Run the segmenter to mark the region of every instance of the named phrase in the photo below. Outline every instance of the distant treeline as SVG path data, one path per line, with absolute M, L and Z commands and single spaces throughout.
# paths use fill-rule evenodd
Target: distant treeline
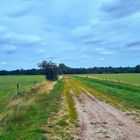
M 85 68 L 73 68 L 69 67 L 64 64 L 59 64 L 57 67 L 59 75 L 60 74 L 98 74 L 109 73 L 107 74 L 116 73 L 140 73 L 140 65 L 138 65 L 134 67 L 110 67 L 112 66 L 108 67 L 101 67 Z M 44 75 L 44 70 L 42 69 L 33 69 L 25 70 L 21 69 L 19 70 L 14 70 L 10 71 L 2 70 L 0 71 L 0 75 Z
M 43 75 L 44 74 L 42 70 L 38 69 L 30 69 L 28 70 L 21 69 L 17 70 L 11 70 L 13 71 L 2 70 L 0 71 L 0 75 Z

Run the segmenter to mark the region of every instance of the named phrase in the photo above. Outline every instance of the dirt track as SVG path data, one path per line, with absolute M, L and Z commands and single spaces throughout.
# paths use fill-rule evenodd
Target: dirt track
M 140 140 L 140 124 L 137 123 L 125 116 L 123 112 L 121 112 L 113 107 L 112 106 L 100 101 L 94 97 L 84 89 L 82 87 L 78 87 L 82 89 L 82 93 L 80 96 L 73 96 L 73 97 L 75 101 L 76 107 L 78 114 L 80 129 L 80 139 L 83 140 Z M 74 95 L 74 93 L 71 89 L 71 93 Z

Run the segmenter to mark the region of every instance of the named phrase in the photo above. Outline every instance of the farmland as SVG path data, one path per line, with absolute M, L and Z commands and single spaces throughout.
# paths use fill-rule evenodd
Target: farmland
M 19 84 L 20 88 L 19 89 L 20 92 L 26 90 L 30 89 L 33 86 L 34 82 L 38 83 L 46 79 L 42 76 L 0 76 L 0 99 L 5 98 L 9 96 L 14 93 L 16 93 L 16 84 Z
M 88 137 L 89 139 L 93 137 L 97 140 L 102 139 L 134 139 L 138 140 L 140 136 L 139 133 L 140 124 L 139 126 L 140 118 L 140 82 L 139 80 L 140 74 L 100 74 L 94 75 L 88 74 L 90 75 L 64 75 L 62 79 L 54 82 L 45 81 L 43 76 L 10 76 L 0 77 L 1 95 L 1 100 L 0 105 L 1 109 L 0 116 L 0 139 L 5 140 L 14 140 L 18 137 L 19 140 L 27 139 L 27 140 L 50 139 L 85 139 Z M 16 89 L 15 86 L 18 82 L 21 86 L 19 93 L 16 93 Z M 39 83 L 34 86 L 34 82 Z M 119 129 L 120 133 L 117 132 Z
M 140 74 L 92 74 L 88 75 L 83 75 L 86 76 L 87 76 L 91 78 L 102 80 L 106 80 L 111 81 L 124 83 L 136 86 L 140 86 Z

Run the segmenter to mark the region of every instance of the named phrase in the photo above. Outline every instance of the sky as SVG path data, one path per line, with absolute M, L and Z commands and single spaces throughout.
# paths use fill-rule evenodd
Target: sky
M 74 67 L 116 66 L 114 67 L 123 66 L 134 66 L 140 63 L 140 0 L 4 0 L 0 0 L 0 70 L 4 69 L 7 70 L 37 68 L 37 64 L 45 60 L 52 61 L 56 63 L 64 63 L 69 66 Z

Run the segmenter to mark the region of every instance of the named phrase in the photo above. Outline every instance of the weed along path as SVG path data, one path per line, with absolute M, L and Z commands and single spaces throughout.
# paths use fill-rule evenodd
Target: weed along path
M 140 124 L 135 122 L 136 121 L 132 120 L 122 112 L 118 110 L 110 105 L 98 100 L 89 92 L 77 82 L 74 80 L 69 79 L 68 82 L 70 88 L 69 89 L 72 95 L 75 102 L 75 106 L 77 111 L 78 116 L 79 130 L 80 139 L 83 140 L 140 140 Z

